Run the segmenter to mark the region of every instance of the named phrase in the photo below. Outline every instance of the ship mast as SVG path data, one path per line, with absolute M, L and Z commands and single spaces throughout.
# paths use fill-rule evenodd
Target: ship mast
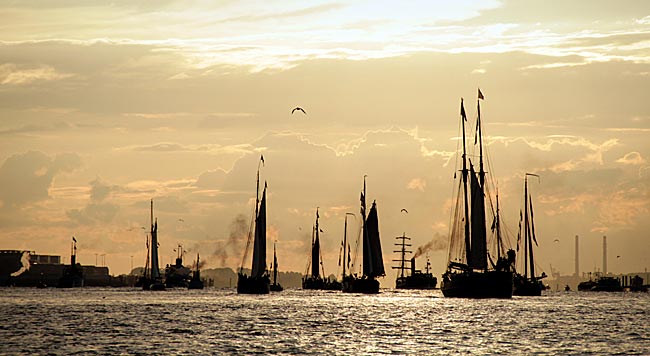
M 354 216 L 354 214 L 348 212 L 345 216 L 344 223 L 344 228 L 343 249 L 343 277 L 347 276 L 346 275 L 346 266 L 348 266 L 348 261 L 350 257 L 350 255 L 349 257 L 350 252 L 347 247 L 347 219 L 348 215 L 350 215 Z M 346 253 L 347 250 L 347 255 Z
M 391 268 L 400 270 L 400 279 L 405 277 L 404 270 L 405 272 L 405 256 L 407 252 L 410 253 L 413 251 L 407 251 L 406 248 L 408 245 L 410 248 L 411 244 L 406 244 L 406 240 L 411 240 L 411 238 L 405 236 L 405 233 L 402 234 L 404 235 L 396 237 L 396 240 L 402 240 L 401 243 L 395 243 L 395 246 L 401 246 L 401 249 L 397 251 L 392 251 L 395 253 L 400 253 L 402 257 L 398 260 L 392 260 L 395 262 L 399 262 L 400 265 Z
M 461 97 L 462 138 L 463 146 L 463 151 L 462 158 L 463 162 L 462 169 L 463 189 L 464 203 L 464 215 L 465 226 L 464 230 L 465 244 L 466 262 L 468 267 L 470 266 L 471 256 L 470 233 L 469 207 L 467 189 L 468 191 L 467 182 L 468 170 L 467 168 L 466 159 L 465 125 L 465 121 L 467 121 L 466 115 L 463 104 L 463 100 Z

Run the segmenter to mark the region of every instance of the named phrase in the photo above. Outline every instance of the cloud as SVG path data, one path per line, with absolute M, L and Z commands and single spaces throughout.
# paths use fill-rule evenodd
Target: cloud
M 418 190 L 422 192 L 424 192 L 426 186 L 426 182 L 424 179 L 420 178 L 412 178 L 407 185 L 407 189 L 414 190 Z
M 81 158 L 77 155 L 73 153 L 69 153 L 59 154 L 52 157 L 38 151 L 30 151 L 22 154 L 15 154 L 6 159 L 0 167 L 0 198 L 4 208 L 15 207 L 19 207 L 29 203 L 45 200 L 49 198 L 49 191 L 54 179 L 58 174 L 70 172 L 82 166 Z
M 98 223 L 110 223 L 115 217 L 120 209 L 117 205 L 107 200 L 110 194 L 121 190 L 118 186 L 107 184 L 99 177 L 90 182 L 90 192 L 88 205 L 81 209 L 71 209 L 66 211 L 66 216 L 71 220 L 79 224 L 90 225 Z
M 646 161 L 641 155 L 639 152 L 629 152 L 622 157 L 615 161 L 622 164 L 631 165 L 641 165 L 645 163 Z
M 43 65 L 37 67 L 27 68 L 19 68 L 18 65 L 11 63 L 0 65 L 0 85 L 22 85 L 29 84 L 33 82 L 44 81 L 51 81 L 63 79 L 71 77 L 72 74 L 61 73 L 57 71 L 51 66 Z

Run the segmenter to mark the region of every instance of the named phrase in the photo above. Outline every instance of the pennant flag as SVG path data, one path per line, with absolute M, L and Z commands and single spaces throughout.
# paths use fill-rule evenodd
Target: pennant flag
M 263 165 L 264 165 L 265 161 L 264 162 L 264 158 L 262 154 L 261 155 L 260 159 Z
M 461 117 L 465 120 L 463 121 L 467 121 L 465 110 L 464 107 L 463 100 L 461 97 L 461 112 L 460 110 Z
M 481 91 L 479 87 L 478 89 L 478 99 L 484 100 L 484 96 Z
M 77 240 L 76 239 L 73 235 L 72 239 L 76 244 Z

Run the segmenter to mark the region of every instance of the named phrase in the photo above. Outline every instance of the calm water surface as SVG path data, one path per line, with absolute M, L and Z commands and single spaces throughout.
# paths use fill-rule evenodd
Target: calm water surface
M 607 293 L 553 292 L 541 297 L 516 297 L 511 300 L 444 299 L 439 291 L 400 291 L 382 290 L 382 294 L 369 296 L 317 291 L 290 290 L 265 296 L 238 296 L 234 290 L 207 289 L 200 291 L 176 290 L 161 292 L 147 292 L 129 288 L 107 289 L 86 288 L 69 290 L 21 288 L 0 288 L 0 354 L 122 354 L 126 355 L 161 354 L 350 354 L 625 354 L 650 355 L 650 293 Z

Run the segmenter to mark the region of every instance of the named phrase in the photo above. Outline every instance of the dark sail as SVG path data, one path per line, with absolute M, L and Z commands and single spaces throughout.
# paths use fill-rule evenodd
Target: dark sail
M 377 277 L 385 275 L 379 232 L 377 211 L 375 202 L 374 201 L 365 223 L 366 227 L 365 231 L 364 248 L 364 258 L 363 265 L 364 275 L 371 277 Z
M 470 261 L 468 261 L 468 265 L 472 268 L 477 269 L 487 269 L 487 245 L 485 219 L 485 208 L 483 187 L 480 185 L 473 167 L 470 162 L 471 190 L 471 232 Z
M 266 189 L 265 187 L 263 194 L 255 224 L 254 246 L 253 253 L 253 258 L 251 276 L 254 277 L 260 277 L 265 273 L 266 267 Z
M 311 258 L 311 273 L 312 277 L 319 277 L 319 267 L 320 249 L 319 232 L 319 228 L 318 219 L 319 217 L 317 209 L 317 214 L 316 223 L 314 231 L 314 240 L 312 245 Z
M 151 231 L 151 278 L 154 280 L 158 280 L 161 278 L 159 266 L 158 251 L 157 228 L 157 219 L 153 222 L 153 200 L 151 200 L 151 214 L 152 218 Z

